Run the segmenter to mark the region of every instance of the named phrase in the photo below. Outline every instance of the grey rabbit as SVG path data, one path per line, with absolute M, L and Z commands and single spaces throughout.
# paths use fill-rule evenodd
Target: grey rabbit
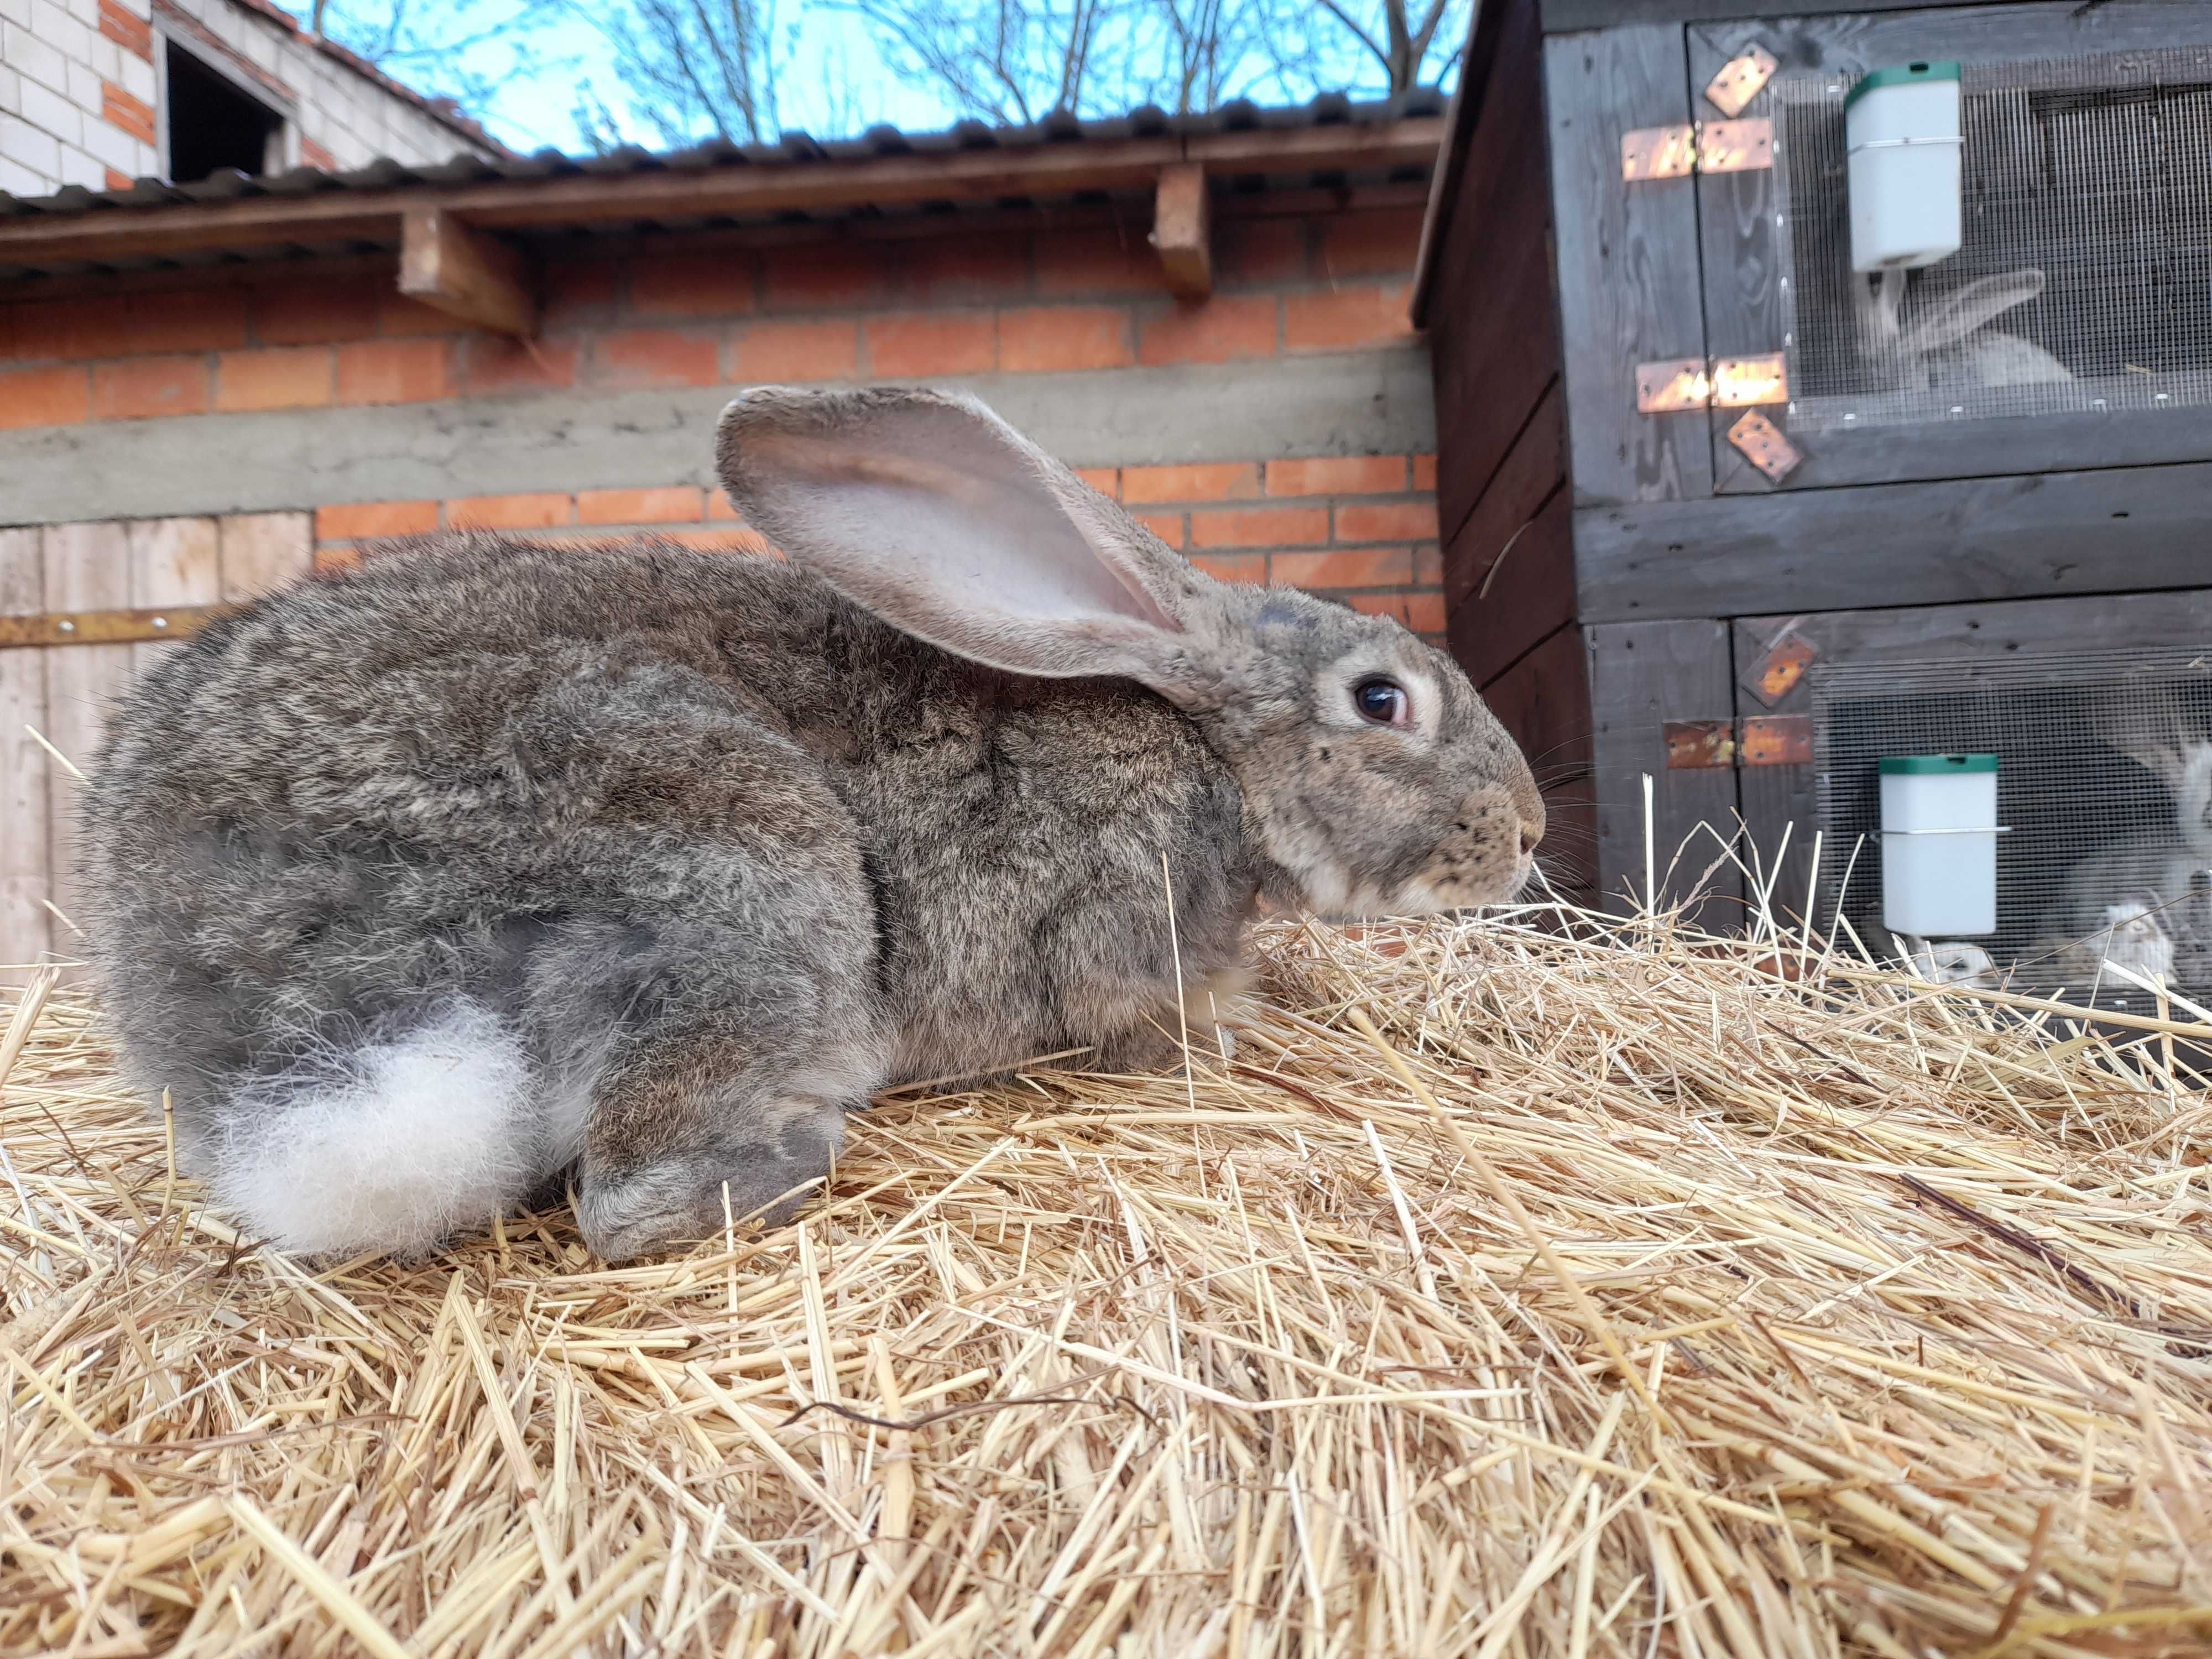
M 1079 1048 L 1086 1068 L 1131 1068 L 1172 1060 L 1181 1042 L 1167 890 L 1193 1018 L 1243 958 L 1245 929 L 1263 902 L 1340 916 L 1418 913 L 1506 901 L 1528 878 L 1545 812 L 1524 758 L 1451 659 L 1398 626 L 1296 592 L 1216 583 L 972 399 L 923 391 L 765 388 L 742 394 L 721 417 L 718 463 L 730 497 L 791 562 L 701 552 L 646 538 L 582 550 L 455 532 L 423 538 L 219 619 L 156 667 L 114 720 L 89 793 L 83 864 L 94 962 L 131 1079 L 173 1097 L 180 1158 L 258 1233 L 301 1253 L 422 1252 L 511 1204 L 572 1191 L 586 1243 L 610 1260 L 722 1231 L 726 1211 L 786 1218 L 829 1170 L 851 1110 L 886 1084 L 996 1072 Z
M 2063 363 L 2032 341 L 1989 326 L 1994 319 L 2043 293 L 2046 282 L 2043 270 L 2030 267 L 1975 280 L 1936 301 L 1908 325 L 1902 318 L 1907 274 L 1903 269 L 1885 269 L 1875 283 L 1852 278 L 1860 350 L 1893 389 L 1944 392 L 2069 382 L 2075 378 Z

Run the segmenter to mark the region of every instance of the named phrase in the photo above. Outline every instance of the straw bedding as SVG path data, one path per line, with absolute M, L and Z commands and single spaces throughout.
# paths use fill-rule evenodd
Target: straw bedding
M 1650 925 L 1561 935 L 1530 918 L 1361 933 L 1285 927 L 1263 939 L 1267 974 L 1232 1057 L 1199 1052 L 1189 1076 L 1115 1079 L 1043 1072 L 987 1091 L 886 1099 L 859 1122 L 831 1194 L 794 1228 L 615 1270 L 586 1256 L 563 1212 L 516 1218 L 427 1263 L 304 1266 L 237 1237 L 170 1168 L 160 1122 L 111 1083 L 92 1013 L 64 994 L 17 1001 L 3 1047 L 0 1652 L 800 1655 L 1788 1656 L 2212 1652 L 2212 1103 L 2170 1030 L 2083 1036 L 2052 1018 L 1767 944 L 1726 947 Z

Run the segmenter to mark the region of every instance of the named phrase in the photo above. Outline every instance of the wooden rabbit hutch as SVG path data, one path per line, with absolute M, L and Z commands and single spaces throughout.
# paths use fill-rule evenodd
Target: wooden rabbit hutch
M 1825 9 L 1759 0 L 1482 0 L 1431 207 L 1414 305 L 1433 344 L 1445 580 L 1453 648 L 1544 771 L 1575 775 L 1553 793 L 1559 841 L 1588 893 L 1610 899 L 1645 882 L 1644 776 L 1652 779 L 1651 859 L 1678 894 L 1702 877 L 1718 895 L 1704 918 L 1724 924 L 1753 893 L 1698 825 L 1743 832 L 1776 912 L 1829 922 L 1838 890 L 1863 931 L 1881 918 L 1875 770 L 1881 756 L 1969 749 L 2000 756 L 1999 928 L 1974 942 L 2002 972 L 2073 983 L 2083 963 L 2057 947 L 2152 886 L 2166 940 L 2137 960 L 2180 982 L 2212 983 L 2212 892 L 2185 867 L 2212 860 L 2212 3 L 2128 0 Z M 1949 204 L 1956 245 L 1865 273 L 1854 213 Z M 1863 88 L 1948 81 L 1952 130 L 1866 142 L 1850 109 Z M 1949 191 L 1860 182 L 1862 158 L 1917 144 L 1912 165 L 1954 167 Z M 2205 909 L 2203 946 L 2192 957 L 2190 906 Z

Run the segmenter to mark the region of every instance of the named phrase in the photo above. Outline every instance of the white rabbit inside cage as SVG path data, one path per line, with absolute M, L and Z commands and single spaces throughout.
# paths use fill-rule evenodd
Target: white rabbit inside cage
M 1833 72 L 1779 76 L 1772 84 L 1777 191 L 1784 210 L 1780 283 L 1792 431 L 1830 431 L 1905 423 L 2212 404 L 2212 50 L 2181 48 L 1966 66 L 1962 74 L 1962 239 L 1958 252 L 1924 267 L 1862 274 L 1852 270 L 1844 106 L 1854 77 Z
M 1880 830 L 1876 767 L 1884 754 L 1972 750 L 2001 754 L 1998 928 L 1973 940 L 1894 940 L 1927 979 L 2092 996 L 2106 1005 L 2147 1006 L 2144 981 L 2212 998 L 2212 651 L 2150 650 L 2025 654 L 2002 662 L 1833 664 L 1813 671 L 1823 842 L 1823 905 L 1837 903 L 1872 944 L 1882 910 L 1877 861 L 1853 849 Z

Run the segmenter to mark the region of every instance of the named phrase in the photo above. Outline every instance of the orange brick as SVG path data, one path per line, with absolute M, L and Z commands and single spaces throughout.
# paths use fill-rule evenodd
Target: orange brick
M 833 242 L 769 249 L 763 260 L 763 298 L 770 310 L 836 309 L 871 305 L 887 298 L 891 288 L 890 249 L 873 244 Z
M 1202 547 L 1303 546 L 1327 542 L 1328 514 L 1324 507 L 1267 507 L 1194 512 L 1190 515 L 1193 545 Z
M 1412 458 L 1413 471 L 1413 488 L 1433 493 L 1437 487 L 1437 455 L 1431 454 L 1416 454 Z
M 129 311 L 127 325 L 131 349 L 137 352 L 189 352 L 235 349 L 249 343 L 247 291 L 234 288 L 205 289 L 150 297 L 135 305 L 123 300 Z
M 106 189 L 111 191 L 118 191 L 131 190 L 135 183 L 131 176 L 111 167 L 104 168 L 104 179 Z
M 1284 301 L 1285 349 L 1293 352 L 1336 351 L 1387 344 L 1411 338 L 1413 333 L 1407 313 L 1408 288 L 1405 283 L 1345 286 L 1331 291 L 1288 295 Z
M 1117 307 L 1055 307 L 1003 311 L 1000 319 L 1000 368 L 1010 372 L 1068 370 L 1125 367 L 1133 361 L 1129 344 L 1127 313 Z
M 1443 562 L 1441 548 L 1434 544 L 1414 547 L 1414 586 L 1425 587 L 1432 586 L 1441 588 L 1443 581 Z
M 1218 225 L 1214 236 L 1214 272 L 1218 287 L 1252 286 L 1295 281 L 1307 276 L 1309 223 L 1301 218 L 1232 219 Z
M 301 157 L 302 165 L 326 173 L 338 171 L 338 164 L 335 155 L 321 143 L 303 136 L 301 140 Z
M 670 532 L 667 538 L 681 544 L 706 550 L 781 557 L 781 553 L 757 532 L 746 529 L 726 530 L 694 530 Z
M 454 390 L 451 343 L 441 339 L 397 339 L 349 343 L 337 348 L 337 400 L 348 404 L 385 404 L 438 399 L 453 395 Z
M 99 33 L 131 53 L 150 63 L 153 58 L 152 35 L 149 21 L 137 15 L 114 0 L 100 0 L 98 9 Z
M 362 557 L 360 550 L 349 547 L 317 547 L 313 556 L 313 574 L 317 578 L 334 580 L 359 567 Z
M 1437 511 L 1433 500 L 1416 502 L 1340 506 L 1336 510 L 1336 538 L 1346 543 L 1395 539 L 1435 539 L 1437 535 Z
M 1092 489 L 1110 499 L 1119 498 L 1120 475 L 1118 468 L 1079 468 L 1073 469 L 1079 478 Z
M 311 344 L 370 338 L 376 334 L 383 284 L 368 278 L 320 282 L 311 279 L 274 284 L 252 295 L 253 337 L 261 344 Z
M 434 500 L 337 505 L 319 507 L 314 519 L 317 540 L 339 541 L 424 533 L 438 527 L 439 507 Z
M 463 385 L 470 396 L 567 388 L 574 385 L 582 348 L 579 339 L 520 341 L 501 337 L 477 334 L 464 342 L 462 358 Z
M 920 313 L 886 317 L 868 321 L 866 331 L 871 375 L 886 379 L 990 371 L 997 365 L 996 319 L 988 313 Z
M 1267 556 L 1264 554 L 1196 555 L 1190 562 L 1196 569 L 1217 580 L 1261 585 L 1267 581 Z
M 859 328 L 851 319 L 754 323 L 738 327 L 734 340 L 732 379 L 747 383 L 842 380 L 858 378 Z
M 1030 239 L 1024 234 L 1007 232 L 948 236 L 939 234 L 924 240 L 886 245 L 901 295 L 934 304 L 1009 299 L 1028 295 L 1031 288 Z
M 1186 545 L 1185 518 L 1182 514 L 1139 514 L 1134 515 L 1137 521 L 1172 548 L 1182 549 Z
M 1308 553 L 1276 553 L 1272 559 L 1271 580 L 1279 584 L 1315 591 L 1352 588 L 1404 587 L 1412 582 L 1415 570 L 1411 550 L 1403 547 L 1342 550 Z
M 1259 467 L 1253 462 L 1125 467 L 1121 471 L 1122 500 L 1130 503 L 1249 499 L 1259 494 Z
M 1409 207 L 1334 215 L 1322 223 L 1320 254 L 1321 275 L 1334 279 L 1348 276 L 1410 273 L 1415 264 L 1423 217 L 1422 209 Z
M 228 411 L 319 406 L 331 403 L 334 380 L 332 354 L 327 347 L 308 345 L 226 352 L 218 357 L 216 408 Z
M 1352 608 L 1370 614 L 1392 617 L 1416 633 L 1431 634 L 1442 632 L 1445 626 L 1445 606 L 1441 592 L 1418 592 L 1414 593 L 1359 593 L 1348 596 L 1345 602 Z
M 706 506 L 706 518 L 710 520 L 738 520 L 742 517 L 724 491 L 718 488 L 708 493 Z
M 580 491 L 576 499 L 576 522 L 585 525 L 697 523 L 703 516 L 702 490 L 696 487 L 678 487 Z
M 1267 465 L 1267 489 L 1270 495 L 1296 496 L 1403 491 L 1406 487 L 1407 465 L 1403 456 L 1325 458 L 1271 461 Z
M 110 125 L 150 147 L 156 143 L 155 112 L 150 106 L 113 82 L 102 82 L 102 118 Z
M 714 384 L 721 380 L 720 339 L 714 335 L 656 330 L 633 330 L 599 337 L 593 343 L 590 377 L 596 385 L 613 388 L 692 386 Z
M 128 419 L 199 413 L 209 408 L 210 378 L 207 357 L 198 355 L 127 358 L 94 366 L 94 408 L 100 419 Z
M 464 498 L 447 502 L 447 520 L 453 525 L 494 528 L 542 528 L 568 525 L 572 520 L 572 499 L 563 493 L 544 492 Z
M 461 320 L 449 313 L 391 289 L 379 289 L 379 325 L 380 332 L 388 337 L 410 337 L 460 334 L 471 331 Z
M 598 260 L 587 262 L 556 262 L 548 266 L 545 273 L 541 324 L 547 330 L 611 322 L 616 310 L 618 267 L 613 262 Z
M 1213 362 L 1273 356 L 1278 347 L 1278 304 L 1273 296 L 1216 297 L 1197 305 L 1178 304 L 1141 319 L 1139 358 L 1142 363 Z
M 753 310 L 757 267 L 750 249 L 649 255 L 631 263 L 629 283 L 629 309 L 633 314 L 651 318 L 731 316 Z
M 1097 294 L 1158 294 L 1164 283 L 1158 258 L 1141 230 L 1104 227 L 1066 228 L 1039 232 L 1035 245 L 1036 287 L 1041 295 L 1058 296 Z
M 88 418 L 91 405 L 89 371 L 82 367 L 64 366 L 49 368 L 0 369 L 0 428 L 6 429 L 79 423 Z

